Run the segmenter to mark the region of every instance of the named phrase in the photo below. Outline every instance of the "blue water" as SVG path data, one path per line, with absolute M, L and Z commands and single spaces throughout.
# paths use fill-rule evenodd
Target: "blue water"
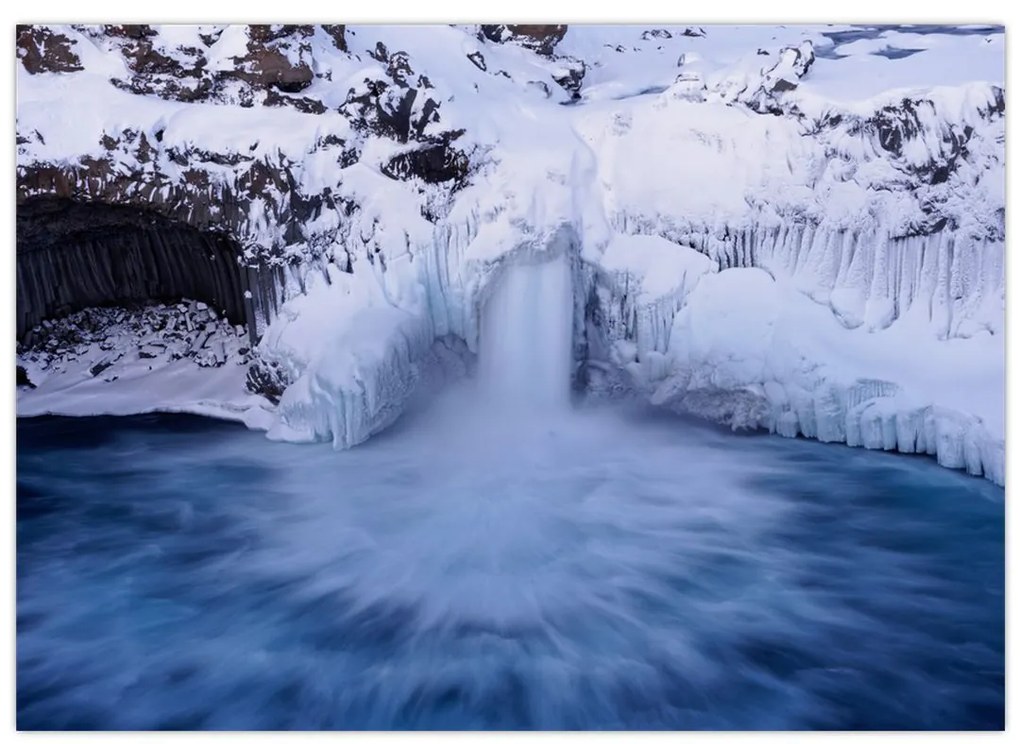
M 548 421 L 473 421 L 452 405 L 409 415 L 393 429 L 350 452 L 273 443 L 241 427 L 182 415 L 17 421 L 17 719 L 21 729 L 409 729 L 650 729 L 1000 729 L 1004 724 L 1004 490 L 982 480 L 939 468 L 930 460 L 764 436 L 741 436 L 645 411 L 599 408 Z
M 837 50 L 840 45 L 860 40 L 876 39 L 891 31 L 922 35 L 938 35 L 961 36 L 982 35 L 986 36 L 1001 35 L 1005 32 L 1005 27 L 1000 25 L 956 25 L 934 24 L 887 24 L 865 25 L 853 24 L 846 28 L 838 31 L 822 32 L 821 35 L 827 38 L 831 44 L 815 48 L 816 55 L 820 58 L 829 59 L 844 59 L 847 55 L 839 54 Z M 926 50 L 923 49 L 904 49 L 888 47 L 871 53 L 891 59 L 901 59 Z

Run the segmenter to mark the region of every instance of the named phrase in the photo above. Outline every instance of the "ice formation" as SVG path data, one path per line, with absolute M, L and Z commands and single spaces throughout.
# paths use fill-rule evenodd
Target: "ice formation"
M 142 27 L 47 28 L 23 43 L 18 74 L 18 200 L 54 194 L 82 201 L 140 205 L 199 228 L 225 230 L 243 247 L 260 339 L 251 368 L 280 387 L 279 404 L 224 386 L 222 411 L 287 441 L 329 440 L 342 447 L 358 444 L 393 421 L 453 343 L 490 360 L 537 351 L 518 335 L 490 357 L 485 328 L 496 310 L 539 312 L 572 355 L 553 360 L 583 385 L 576 368 L 617 380 L 662 405 L 729 423 L 873 448 L 930 453 L 946 465 L 1004 482 L 1004 36 L 1000 27 L 559 27 L 534 39 L 509 27 Z M 55 398 L 46 385 L 19 391 L 19 412 L 62 410 L 74 385 L 65 380 Z M 566 270 L 572 291 L 570 335 L 562 335 L 560 295 L 544 288 Z M 158 387 L 140 395 L 138 408 L 160 407 Z

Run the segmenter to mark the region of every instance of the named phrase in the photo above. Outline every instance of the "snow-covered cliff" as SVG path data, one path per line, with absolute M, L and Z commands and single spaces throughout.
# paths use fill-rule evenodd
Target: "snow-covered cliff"
M 115 359 L 127 373 L 118 380 L 78 379 L 19 355 L 36 387 L 19 389 L 19 414 L 81 409 L 82 394 L 91 393 L 97 411 L 116 398 L 116 409 L 189 408 L 243 419 L 278 439 L 354 445 L 392 422 L 414 390 L 448 364 L 450 345 L 479 349 L 481 309 L 508 264 L 564 254 L 573 270 L 575 382 L 596 391 L 619 382 L 663 405 L 730 423 L 862 446 L 934 454 L 943 464 L 1004 481 L 1004 57 L 1001 27 L 384 27 L 340 26 L 74 27 L 19 29 L 18 110 L 18 196 L 21 209 L 46 196 L 130 207 L 223 235 L 235 244 L 258 346 L 190 401 L 177 385 L 172 405 L 160 400 L 160 385 L 126 398 L 113 390 L 147 373 L 129 353 Z M 186 359 L 174 359 L 184 376 L 211 374 Z

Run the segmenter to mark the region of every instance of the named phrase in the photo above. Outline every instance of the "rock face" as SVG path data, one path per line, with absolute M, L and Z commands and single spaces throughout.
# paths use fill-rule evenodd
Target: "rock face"
M 132 26 L 105 26 L 102 30 L 86 28 L 82 31 L 100 43 L 110 43 L 123 57 L 132 76 L 128 79 L 113 78 L 114 84 L 134 93 L 153 94 L 164 98 L 186 102 L 232 99 L 247 107 L 259 102 L 271 106 L 292 106 L 300 110 L 315 109 L 317 102 L 301 97 L 280 96 L 280 93 L 297 94 L 312 83 L 313 77 L 309 40 L 316 29 L 313 25 L 249 26 L 245 47 L 228 57 L 229 64 L 211 64 L 210 57 L 223 32 L 212 27 L 207 33 L 199 33 L 192 44 L 167 44 L 152 26 L 136 25 Z M 329 32 L 339 49 L 344 39 L 343 27 L 333 27 Z M 317 114 L 325 110 L 319 102 Z
M 17 211 L 17 331 L 19 338 L 45 319 L 60 317 L 84 308 L 113 303 L 134 303 L 152 300 L 172 301 L 185 296 L 206 302 L 221 310 L 233 323 L 246 323 L 251 310 L 246 307 L 238 246 L 226 236 L 175 223 L 157 214 L 122 206 L 85 204 L 57 198 L 39 197 L 25 201 Z
M 309 63 L 310 51 L 307 40 L 314 32 L 314 27 L 307 25 L 289 25 L 277 26 L 255 25 L 249 27 L 248 55 L 238 58 L 238 77 L 255 87 L 273 88 L 290 93 L 300 92 L 312 82 L 313 74 Z

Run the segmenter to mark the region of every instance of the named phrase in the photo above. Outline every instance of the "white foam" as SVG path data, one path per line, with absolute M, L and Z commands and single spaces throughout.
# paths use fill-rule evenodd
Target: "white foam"
M 483 311 L 482 334 L 480 341 L 480 375 L 483 389 L 492 401 L 517 407 L 551 407 L 562 409 L 569 404 L 572 324 L 573 313 L 570 266 L 564 255 L 541 263 L 510 265 L 499 280 Z

